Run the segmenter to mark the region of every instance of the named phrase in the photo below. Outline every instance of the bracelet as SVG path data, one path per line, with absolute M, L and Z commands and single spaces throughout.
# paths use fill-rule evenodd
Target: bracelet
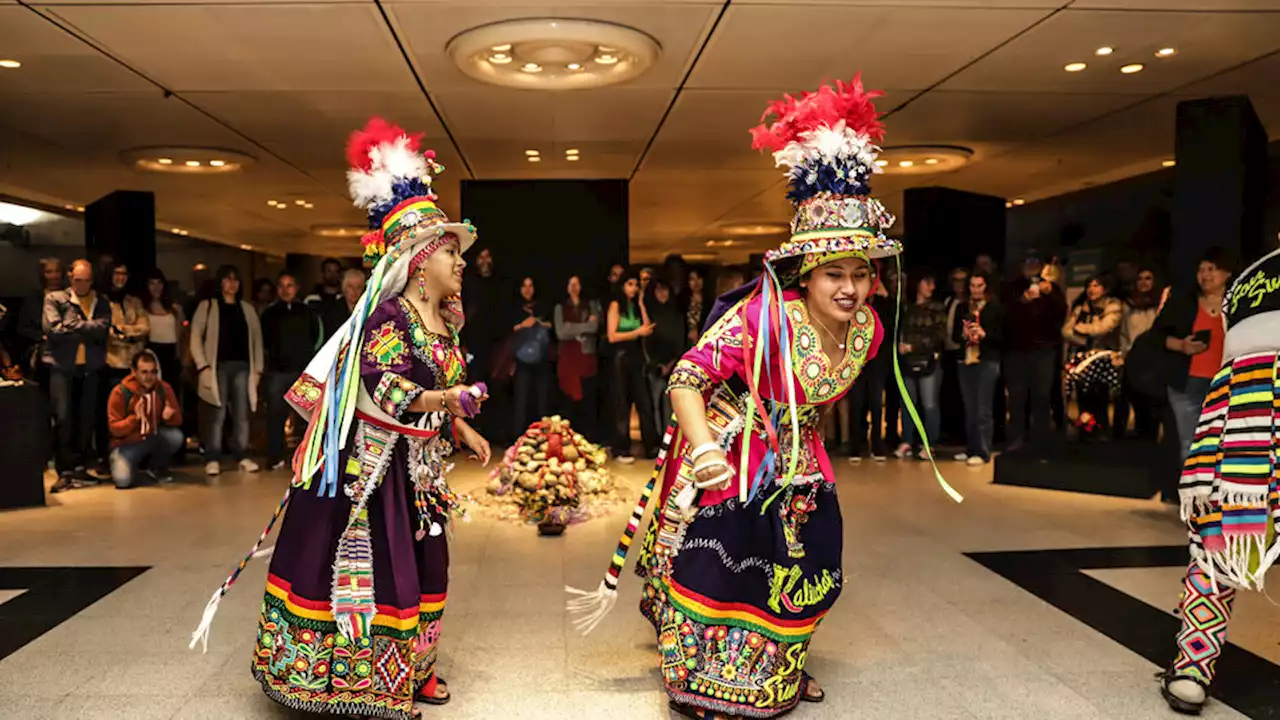
M 722 450 L 719 444 L 715 442 L 706 442 L 692 449 L 689 454 L 690 461 L 695 462 L 702 456 L 709 452 Z
M 694 476 L 693 483 L 696 489 L 704 489 L 718 485 L 733 477 L 733 473 L 732 469 L 727 462 L 717 460 L 706 464 L 694 467 L 693 472 Z M 716 467 L 722 467 L 724 471 L 708 480 L 701 480 L 698 476 L 699 472 Z

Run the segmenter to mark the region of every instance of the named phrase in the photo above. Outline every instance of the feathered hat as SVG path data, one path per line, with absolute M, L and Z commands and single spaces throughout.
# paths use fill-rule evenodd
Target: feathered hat
M 777 166 L 788 167 L 789 197 L 797 210 L 791 224 L 791 238 L 765 254 L 768 262 L 801 257 L 800 273 L 840 257 L 886 258 L 902 252 L 901 243 L 884 235 L 896 219 L 870 194 L 869 179 L 881 169 L 876 162 L 885 131 L 872 101 L 883 93 L 864 91 L 859 74 L 848 84 L 838 81 L 796 98 L 789 94 L 769 105 L 762 117 L 762 124 L 752 129 L 753 149 L 771 151 Z
M 352 132 L 347 144 L 346 153 L 350 168 L 347 174 L 349 190 L 356 206 L 367 210 L 370 231 L 362 239 L 364 263 L 371 268 L 385 255 L 392 255 L 393 262 L 410 247 L 417 247 L 422 240 L 443 238 L 449 232 L 457 237 L 464 252 L 473 244 L 477 230 L 469 221 L 451 222 L 436 204 L 437 196 L 432 189 L 432 178 L 446 169 L 436 161 L 434 150 L 419 151 L 422 134 L 411 134 L 379 117 L 373 117 L 363 129 Z

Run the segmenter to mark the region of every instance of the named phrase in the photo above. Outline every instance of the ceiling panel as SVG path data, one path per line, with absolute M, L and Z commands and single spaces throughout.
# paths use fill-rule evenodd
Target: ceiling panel
M 74 37 L 30 9 L 16 5 L 0 5 L 0 57 L 22 61 L 22 68 L 14 70 L 0 69 L 0 98 L 20 93 L 80 93 L 122 91 L 141 91 L 149 89 L 152 85 L 80 40 Z
M 600 142 L 648 140 L 675 92 L 671 89 L 619 87 L 580 91 L 550 95 L 544 92 L 477 86 L 466 90 L 449 90 L 439 94 L 439 106 L 448 124 L 470 154 L 469 140 Z
M 599 20 L 624 25 L 647 33 L 660 43 L 663 51 L 657 63 L 644 75 L 628 83 L 626 87 L 657 88 L 676 88 L 720 6 L 696 3 L 659 4 L 631 2 L 600 2 L 592 4 L 553 4 L 549 3 L 499 4 L 465 2 L 449 3 L 415 3 L 393 2 L 387 8 L 399 35 L 408 47 L 429 91 L 433 93 L 446 93 L 451 90 L 471 90 L 479 86 L 478 82 L 462 73 L 444 50 L 450 39 L 468 29 L 505 20 L 524 18 L 568 17 Z M 566 91 L 548 97 L 576 94 Z
M 809 88 L 827 79 L 851 77 L 859 69 L 869 87 L 928 87 L 1041 18 L 1047 11 L 1034 9 L 931 8 L 890 6 L 732 5 L 690 79 L 691 88 L 754 89 L 794 91 Z
M 1280 49 L 1280 13 L 1165 13 L 1082 11 L 1069 10 L 1056 15 L 970 67 L 942 85 L 942 89 L 999 92 L 1151 94 L 1168 91 Z M 1120 74 L 1119 67 L 1133 62 L 1144 63 L 1146 70 L 1132 75 Z M 1088 70 L 1067 74 L 1062 67 L 1074 61 L 1088 62 Z M 1156 49 L 1174 46 L 1179 54 L 1166 60 L 1154 57 Z M 1094 57 L 1094 49 L 1105 44 L 1117 48 L 1109 57 Z
M 417 87 L 375 5 L 284 4 L 280 5 L 194 6 L 64 6 L 50 9 L 113 54 L 174 91 L 266 90 L 409 91 Z

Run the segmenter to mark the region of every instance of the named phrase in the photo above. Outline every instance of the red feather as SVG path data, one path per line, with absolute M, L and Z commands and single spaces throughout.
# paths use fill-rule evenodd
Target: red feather
M 351 133 L 346 148 L 347 161 L 352 168 L 367 172 L 371 169 L 372 163 L 370 156 L 371 151 L 380 145 L 393 143 L 401 138 L 408 138 L 408 150 L 416 152 L 424 134 L 410 134 L 401 128 L 388 122 L 383 118 L 375 116 L 369 120 L 364 128 Z
M 822 126 L 833 126 L 841 120 L 858 133 L 867 135 L 876 143 L 883 140 L 884 128 L 872 101 L 884 94 L 879 91 L 864 91 L 859 73 L 849 84 L 837 80 L 834 88 L 830 85 L 824 85 L 814 92 L 806 92 L 798 99 L 789 94 L 769 104 L 762 116 L 762 124 L 750 130 L 753 138 L 753 149 L 780 150 L 804 133 Z

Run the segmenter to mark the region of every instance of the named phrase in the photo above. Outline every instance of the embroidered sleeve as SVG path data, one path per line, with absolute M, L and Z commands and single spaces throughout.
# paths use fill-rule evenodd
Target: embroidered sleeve
M 675 365 L 667 389 L 684 388 L 696 390 L 706 396 L 717 385 L 743 370 L 744 364 L 742 309 L 739 304 L 724 314 Z
M 373 401 L 388 415 L 399 420 L 408 412 L 408 408 L 419 395 L 424 392 L 424 388 L 404 377 L 388 372 L 384 372 L 372 393 Z

